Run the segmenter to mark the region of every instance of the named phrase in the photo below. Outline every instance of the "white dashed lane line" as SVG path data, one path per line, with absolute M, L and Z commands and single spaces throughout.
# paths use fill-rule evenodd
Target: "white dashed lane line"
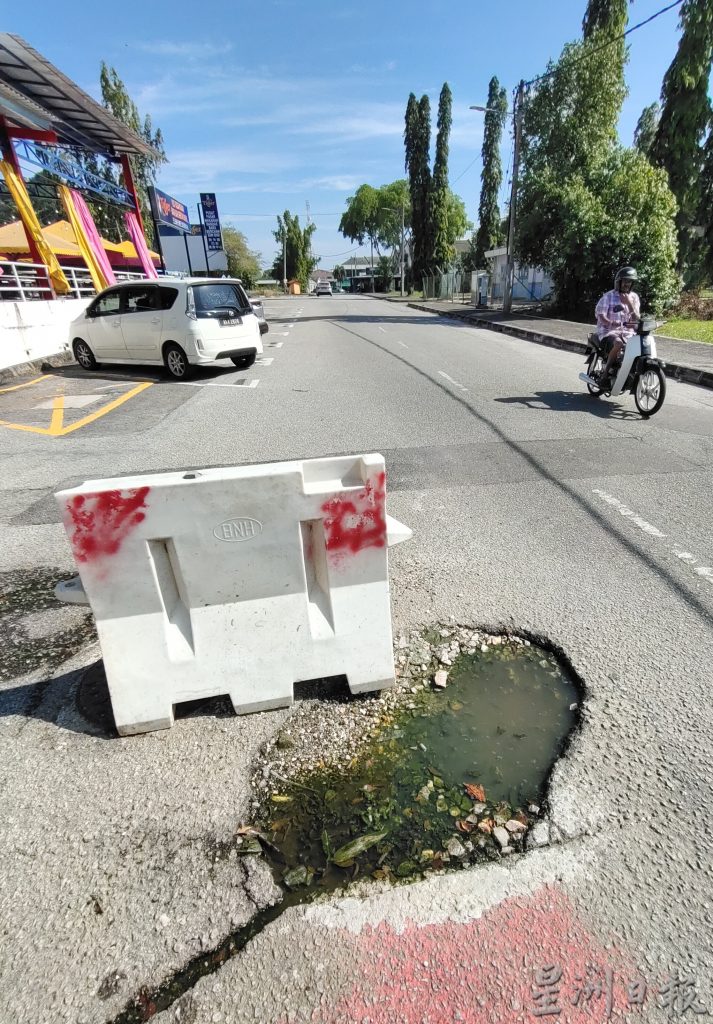
M 466 392 L 469 390 L 460 383 L 456 381 L 443 371 L 439 369 L 438 374 L 445 379 L 460 391 Z
M 619 514 L 633 523 L 643 532 L 650 536 L 659 540 L 667 539 L 667 535 L 658 528 L 639 516 L 627 505 L 615 497 L 599 489 L 594 489 L 593 493 L 611 507 L 617 510 Z M 668 548 L 675 556 L 692 569 L 696 576 L 707 581 L 713 585 L 713 567 L 701 564 L 696 555 L 675 544 Z

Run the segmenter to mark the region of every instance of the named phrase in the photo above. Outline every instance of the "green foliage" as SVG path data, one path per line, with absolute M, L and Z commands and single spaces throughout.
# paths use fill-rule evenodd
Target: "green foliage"
M 154 130 L 151 118 L 148 114 L 142 119 L 137 107 L 116 70 L 101 61 L 100 82 L 103 106 L 111 112 L 116 118 L 142 138 L 157 152 L 157 156 L 130 156 L 130 163 L 145 228 L 149 233 L 151 222 L 151 216 L 148 189 L 155 181 L 158 169 L 166 160 L 161 129 Z M 97 222 L 102 221 L 107 237 L 119 241 L 126 234 L 123 222 L 123 211 L 115 207 L 103 207 Z M 89 170 L 109 180 L 119 181 L 119 171 L 113 164 L 89 154 L 84 161 Z
M 381 255 L 378 261 L 377 270 L 378 286 L 379 290 L 390 291 L 392 282 L 393 270 L 393 261 L 387 255 Z
M 663 172 L 654 168 L 639 151 L 616 148 L 585 177 L 581 172 L 561 179 L 548 170 L 529 178 L 522 192 L 518 258 L 527 263 L 544 267 L 555 282 L 558 306 L 569 314 L 591 319 L 596 301 L 603 292 L 611 288 L 616 268 L 624 263 L 636 266 L 642 279 L 640 290 L 643 307 L 659 313 L 674 300 L 678 291 L 678 279 L 675 272 L 676 242 L 674 221 L 676 205 Z
M 283 281 L 283 242 L 285 246 L 286 258 L 286 276 L 288 281 L 294 279 L 298 280 L 302 289 L 306 290 L 308 277 L 318 262 L 311 254 L 311 239 L 317 226 L 313 223 L 301 228 L 298 215 L 291 215 L 287 209 L 282 216 L 277 216 L 277 229 L 272 233 L 281 247 L 276 255 L 271 272 L 276 281 Z
M 228 226 L 222 229 L 223 243 L 227 258 L 229 276 L 240 278 L 246 287 L 252 288 L 261 275 L 261 261 L 260 254 L 249 249 L 245 235 L 234 227 Z
M 543 267 L 554 280 L 559 308 L 568 314 L 591 319 L 597 298 L 612 286 L 615 269 L 625 263 L 636 265 L 642 278 L 641 291 L 643 306 L 658 312 L 677 296 L 675 219 L 676 205 L 663 172 L 654 168 L 640 151 L 623 149 L 616 144 L 618 115 L 626 92 L 623 78 L 624 50 L 616 61 L 617 45 L 601 50 L 601 29 L 584 42 L 567 44 L 558 63 L 548 65 L 549 77 L 540 82 L 527 100 L 524 114 L 523 173 L 519 190 L 516 254 L 520 262 Z
M 402 208 L 404 219 L 404 227 L 407 232 L 411 222 L 410 199 L 408 183 L 405 179 L 400 179 L 377 188 L 366 184 L 362 185 L 353 196 L 347 200 L 347 208 L 340 221 L 339 229 L 343 236 L 361 245 L 368 241 L 374 246 L 377 256 L 381 255 L 383 249 L 390 249 L 394 255 L 400 249 Z
M 431 246 L 428 253 L 430 267 L 446 272 L 452 261 L 455 254 L 449 237 L 448 208 L 449 201 L 448 176 L 449 137 L 452 123 L 452 95 L 448 83 L 444 83 L 440 94 L 437 123 L 438 129 L 432 179 L 428 203 L 428 216 L 430 227 Z
M 404 134 L 405 150 L 405 165 L 408 176 L 410 197 L 412 236 L 412 260 L 414 277 L 418 279 L 425 264 L 426 254 L 430 252 L 429 241 L 431 237 L 428 199 L 431 185 L 430 162 L 430 102 L 425 94 L 419 103 L 412 92 L 407 103 Z
M 592 38 L 597 32 L 603 30 L 614 35 L 618 35 L 624 32 L 628 20 L 627 0 L 589 0 L 582 25 L 584 40 Z
M 378 252 L 380 206 L 379 197 L 379 190 L 368 184 L 362 184 L 353 197 L 347 198 L 347 208 L 340 221 L 339 230 L 345 238 L 362 246 L 367 241 L 371 242 Z
M 680 22 L 682 31 L 677 52 L 664 77 L 661 94 L 661 116 L 650 153 L 653 162 L 668 172 L 670 186 L 678 202 L 679 264 L 683 266 L 689 254 L 690 242 L 690 229 L 695 219 L 698 198 L 696 184 L 702 161 L 701 142 L 711 117 L 711 107 L 708 90 L 713 52 L 713 4 L 708 0 L 686 0 L 681 9 Z
M 507 101 L 505 89 L 500 87 L 497 77 L 493 77 L 489 84 L 487 105 L 488 109 L 485 116 L 482 156 L 481 189 L 478 216 L 478 229 L 474 244 L 472 255 L 473 269 L 485 267 L 485 252 L 497 246 L 501 240 L 498 194 L 502 181 L 502 169 L 500 151 L 502 131 L 507 113 Z
M 336 265 L 333 270 L 333 276 L 336 281 L 340 282 L 345 279 L 346 273 L 345 268 L 341 265 Z
M 549 62 L 547 69 L 548 77 L 536 85 L 526 100 L 524 112 L 522 150 L 524 173 L 542 173 L 547 170 L 561 177 L 586 172 L 606 157 L 617 140 L 617 122 L 626 91 L 624 80 L 624 53 L 618 57 L 616 45 L 596 52 L 602 40 L 566 44 L 557 63 Z
M 634 135 L 634 147 L 648 157 L 658 126 L 660 115 L 660 107 L 657 101 L 644 108 L 637 123 Z

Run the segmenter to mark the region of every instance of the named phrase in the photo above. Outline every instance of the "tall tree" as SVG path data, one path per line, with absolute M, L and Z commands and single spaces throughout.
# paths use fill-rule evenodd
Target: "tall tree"
M 246 237 L 242 232 L 231 226 L 227 226 L 222 228 L 223 243 L 227 258 L 229 276 L 240 278 L 246 287 L 251 288 L 260 277 L 261 269 L 261 259 L 259 253 L 249 249 Z
M 589 0 L 582 25 L 584 39 L 588 40 L 598 31 L 603 30 L 614 35 L 622 34 L 625 30 L 628 17 L 627 0 Z
M 558 62 L 549 64 L 546 77 L 539 81 L 525 104 L 523 143 L 523 173 L 519 190 L 516 254 L 522 263 L 544 267 L 554 280 L 559 308 L 568 315 L 592 318 L 595 301 L 611 280 L 617 266 L 627 262 L 638 266 L 644 280 L 643 301 L 658 310 L 675 297 L 677 282 L 675 271 L 676 245 L 673 218 L 675 202 L 662 172 L 635 150 L 625 150 L 617 145 L 617 122 L 625 92 L 622 64 L 611 58 L 614 47 L 602 48 L 598 33 L 588 41 L 566 45 Z
M 687 277 L 687 283 L 693 287 L 713 284 L 713 130 L 710 130 L 703 151 L 703 161 L 698 186 L 698 206 L 695 226 L 697 230 L 691 246 L 690 268 Z
M 434 239 L 434 227 L 431 214 L 430 201 L 432 182 L 430 167 L 430 150 L 431 126 L 430 101 L 428 95 L 424 94 L 419 102 L 419 151 L 421 163 L 421 169 L 420 192 L 418 198 L 422 228 L 422 246 L 420 256 L 420 262 L 415 268 L 420 276 L 427 271 L 433 249 Z
M 658 126 L 660 115 L 660 107 L 658 102 L 654 102 L 643 109 L 636 126 L 634 136 L 634 147 L 647 156 L 649 155 L 651 148 Z
M 427 237 L 429 232 L 428 199 L 430 188 L 430 106 L 428 97 L 424 95 L 419 103 L 411 92 L 406 110 L 404 139 L 405 147 L 405 165 L 409 182 L 412 233 L 412 274 L 417 281 L 422 274 L 425 262 L 425 254 L 428 249 Z
M 146 228 L 151 224 L 150 206 L 147 189 L 155 182 L 157 171 L 166 160 L 162 134 L 160 128 L 154 130 L 150 114 L 142 118 L 137 107 L 116 69 L 101 61 L 100 82 L 103 106 L 107 109 L 119 120 L 143 139 L 157 152 L 158 156 L 134 155 L 130 157 L 131 170 L 140 204 L 142 217 Z M 111 165 L 102 168 L 105 174 L 110 173 L 114 180 L 118 180 L 118 172 Z M 125 234 L 123 223 L 120 219 L 120 237 Z
M 429 200 L 429 220 L 431 227 L 431 238 L 432 248 L 427 255 L 430 264 L 443 272 L 447 271 L 453 259 L 454 253 L 453 247 L 449 240 L 448 225 L 448 169 L 449 139 L 452 121 L 452 94 L 447 82 L 443 84 L 439 99 L 436 148 Z
M 495 247 L 501 240 L 500 226 L 501 222 L 498 200 L 498 196 L 502 180 L 502 167 L 500 153 L 502 131 L 507 113 L 507 103 L 506 90 L 501 87 L 496 76 L 490 79 L 485 119 L 482 155 L 481 188 L 478 215 L 478 229 L 473 248 L 474 268 L 481 268 L 485 266 L 485 252 Z
M 677 52 L 664 77 L 661 94 L 661 116 L 650 154 L 652 161 L 667 171 L 671 188 L 678 202 L 677 226 L 679 239 L 679 269 L 683 269 L 688 256 L 690 245 L 690 230 L 695 218 L 697 202 L 696 181 L 701 169 L 702 157 L 701 142 L 710 119 L 711 109 L 708 90 L 713 52 L 713 4 L 708 0 L 686 0 L 681 9 L 680 19 L 681 33 Z
M 317 261 L 311 254 L 311 238 L 317 226 L 313 223 L 301 228 L 298 215 L 292 215 L 287 209 L 282 216 L 277 215 L 277 228 L 273 234 L 280 247 L 275 257 L 272 269 L 272 277 L 281 282 L 283 278 L 283 244 L 286 257 L 286 272 L 287 280 L 298 280 L 302 288 L 306 289 L 309 275 L 316 265 Z

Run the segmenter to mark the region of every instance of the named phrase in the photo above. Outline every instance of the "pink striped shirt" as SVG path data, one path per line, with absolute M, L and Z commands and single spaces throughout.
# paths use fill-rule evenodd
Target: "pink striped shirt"
M 617 337 L 624 342 L 635 333 L 636 323 L 640 317 L 640 302 L 638 294 L 632 291 L 627 294 L 623 294 L 616 290 L 611 290 L 603 295 L 597 304 L 595 311 L 597 322 L 597 332 L 600 339 L 612 335 Z

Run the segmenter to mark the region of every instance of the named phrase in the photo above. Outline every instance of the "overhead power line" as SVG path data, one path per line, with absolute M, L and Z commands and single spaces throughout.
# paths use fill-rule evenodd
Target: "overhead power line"
M 596 54 L 622 40 L 634 32 L 648 24 L 669 11 L 681 5 L 684 0 L 674 0 L 674 1 L 658 11 L 646 19 L 631 27 L 622 33 L 609 39 L 606 43 L 589 52 L 584 54 L 572 63 L 576 64 L 589 59 Z M 554 69 L 530 80 L 524 83 L 525 87 L 530 86 L 553 76 L 557 71 L 556 67 Z

